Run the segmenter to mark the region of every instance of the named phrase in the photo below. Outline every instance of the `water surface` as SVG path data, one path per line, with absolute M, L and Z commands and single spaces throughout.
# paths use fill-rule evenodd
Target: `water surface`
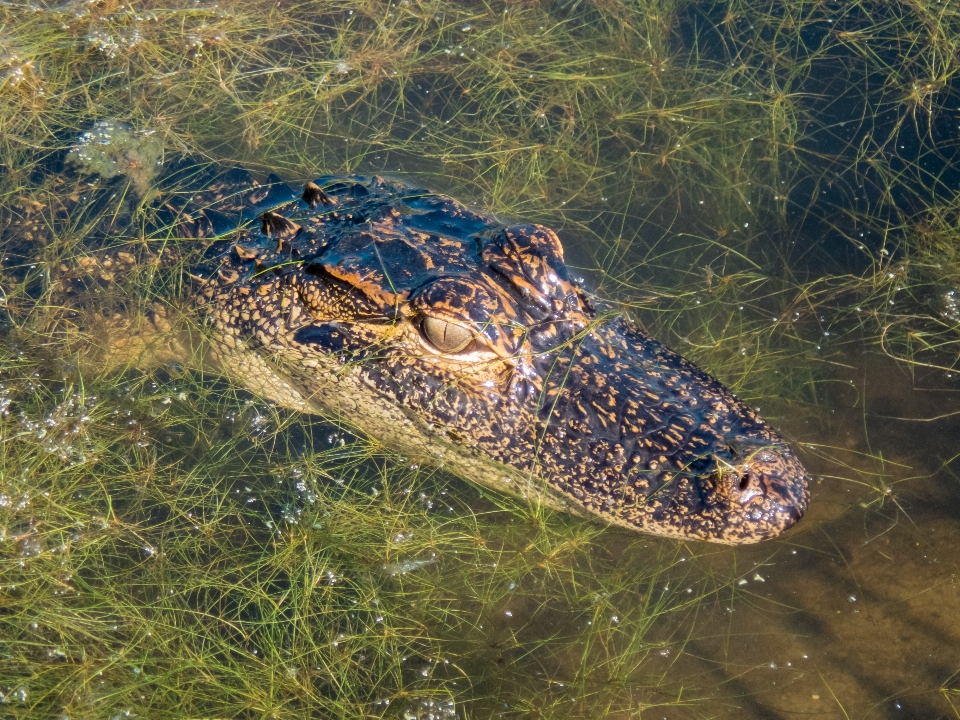
M 883 9 L 868 4 L 581 2 L 484 4 L 409 2 L 123 4 L 106 1 L 0 5 L 0 673 L 0 702 L 10 717 L 143 717 L 948 718 L 960 716 L 960 483 L 955 458 L 960 452 L 957 176 L 956 12 L 938 2 Z M 329 172 L 379 173 L 443 192 L 504 219 L 535 220 L 558 229 L 577 272 L 646 328 L 736 389 L 796 444 L 816 481 L 808 516 L 783 538 L 752 547 L 727 548 L 639 536 L 483 492 L 419 459 L 401 458 L 322 419 L 282 411 L 174 357 L 119 367 L 100 356 L 89 318 L 148 317 L 156 304 L 182 299 L 175 263 L 147 218 L 164 201 L 157 180 L 184 158 L 274 172 L 293 185 Z M 66 296 L 58 283 L 104 245 L 160 258 L 154 265 L 93 269 L 80 289 Z

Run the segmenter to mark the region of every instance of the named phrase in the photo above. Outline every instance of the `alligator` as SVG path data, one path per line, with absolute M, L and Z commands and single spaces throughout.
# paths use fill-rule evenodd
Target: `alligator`
M 208 345 L 204 361 L 256 394 L 288 408 L 334 417 L 410 457 L 426 458 L 481 486 L 527 498 L 532 502 L 644 533 L 728 544 L 753 543 L 778 536 L 801 519 L 809 501 L 809 477 L 788 442 L 721 383 L 650 336 L 612 306 L 587 291 L 565 266 L 562 244 L 553 230 L 538 224 L 507 224 L 471 210 L 447 196 L 378 177 L 326 176 L 295 192 L 275 175 L 260 183 L 244 170 L 232 168 L 207 181 L 201 191 L 164 206 L 178 235 L 204 248 L 202 259 L 188 270 Z

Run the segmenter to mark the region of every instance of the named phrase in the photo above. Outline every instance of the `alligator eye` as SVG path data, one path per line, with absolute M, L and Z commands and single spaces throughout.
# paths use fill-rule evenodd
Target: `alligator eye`
M 465 349 L 473 339 L 473 332 L 461 325 L 430 316 L 425 316 L 421 324 L 422 330 L 427 340 L 435 347 L 442 352 L 449 353 L 456 353 Z

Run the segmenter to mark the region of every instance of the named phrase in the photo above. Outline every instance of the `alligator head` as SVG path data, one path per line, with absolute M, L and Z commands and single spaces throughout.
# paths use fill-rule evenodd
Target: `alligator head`
M 777 432 L 721 384 L 587 293 L 568 273 L 557 235 L 540 225 L 504 225 L 438 195 L 375 179 L 330 177 L 308 184 L 301 198 L 277 184 L 234 195 L 233 210 L 260 221 L 209 251 L 216 268 L 208 272 L 199 297 L 213 327 L 215 353 L 229 373 L 248 386 L 289 406 L 332 413 L 410 455 L 430 455 L 473 481 L 646 533 L 732 544 L 752 543 L 777 536 L 800 519 L 809 501 L 808 476 L 794 453 Z M 193 211 L 187 225 L 192 235 L 217 234 L 223 213 L 218 200 Z M 263 211 L 263 199 L 272 193 L 271 211 Z

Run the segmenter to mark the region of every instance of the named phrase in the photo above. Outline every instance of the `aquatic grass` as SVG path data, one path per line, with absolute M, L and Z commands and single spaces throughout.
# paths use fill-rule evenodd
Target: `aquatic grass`
M 954 688 L 949 687 L 949 685 L 956 681 L 957 675 L 956 673 L 944 682 L 940 689 L 940 691 L 947 700 L 954 713 L 960 715 L 960 710 L 958 710 L 958 705 L 960 705 L 960 691 Z
M 540 615 L 604 616 L 619 604 L 624 608 L 609 624 L 636 649 L 615 654 L 614 662 L 640 665 L 649 648 L 642 639 L 659 614 L 669 613 L 671 595 L 648 592 L 653 604 L 637 606 L 632 597 L 670 568 L 659 563 L 646 580 L 633 571 L 601 589 L 570 566 L 590 557 L 598 527 L 541 522 L 532 545 L 526 522 L 502 521 L 526 515 L 522 502 L 476 516 L 478 501 L 457 500 L 417 471 L 398 470 L 395 459 L 371 475 L 372 449 L 340 444 L 329 426 L 318 427 L 320 443 L 332 449 L 304 453 L 303 424 L 238 397 L 228 388 L 211 389 L 185 376 L 177 380 L 142 377 L 87 379 L 83 432 L 66 431 L 69 441 L 87 448 L 83 456 L 52 453 L 28 427 L 28 418 L 61 417 L 55 406 L 72 390 L 61 381 L 36 380 L 25 392 L 31 368 L 5 362 L 5 387 L 14 390 L 3 433 L 4 490 L 19 484 L 33 494 L 24 508 L 5 505 L 4 596 L 16 611 L 4 620 L 11 698 L 22 659 L 47 657 L 50 669 L 23 675 L 27 713 L 55 706 L 74 716 L 160 706 L 171 712 L 290 712 L 291 704 L 368 717 L 377 701 L 410 697 L 419 673 L 442 657 L 454 666 L 484 664 L 473 648 L 489 641 L 503 607 L 531 628 L 521 647 L 532 657 L 551 646 L 538 632 Z M 589 709 L 604 665 L 585 658 L 584 707 Z M 15 475 L 24 459 L 38 455 L 43 462 Z M 416 657 L 419 664 L 405 674 L 403 657 Z M 359 475 L 350 472 L 353 457 L 368 469 Z M 300 448 L 302 460 L 289 461 L 291 446 Z M 600 638 L 609 653 L 608 629 L 599 628 Z M 279 677 L 274 685 L 264 687 L 263 675 Z M 49 421 L 39 423 L 53 433 L 62 429 Z M 509 603 L 517 584 L 527 591 Z M 424 691 L 439 694 L 443 682 Z
M 31 24 L 39 30 L 66 21 L 71 33 L 91 42 L 95 93 L 100 114 L 114 102 L 121 108 L 134 99 L 135 125 L 151 124 L 176 149 L 196 147 L 188 138 L 229 129 L 219 124 L 226 116 L 255 150 L 265 142 L 275 167 L 286 167 L 291 141 L 298 159 L 309 157 L 317 170 L 352 164 L 373 152 L 402 150 L 406 155 L 439 160 L 446 175 L 460 166 L 482 170 L 468 175 L 476 181 L 491 175 L 490 202 L 516 215 L 524 192 L 537 201 L 564 175 L 566 192 L 597 195 L 597 158 L 605 153 L 602 141 L 634 142 L 632 128 L 650 116 L 675 114 L 673 110 L 629 111 L 626 106 L 687 107 L 687 102 L 668 93 L 691 92 L 681 70 L 661 61 L 671 53 L 661 32 L 654 43 L 633 24 L 638 18 L 630 12 L 617 17 L 595 14 L 584 27 L 582 18 L 556 19 L 534 7 L 495 14 L 483 6 L 456 8 L 441 3 L 409 4 L 385 13 L 362 3 L 342 3 L 317 20 L 309 15 L 298 17 L 298 7 L 263 17 L 193 7 L 150 12 L 94 5 L 79 14 L 52 11 L 35 13 Z M 88 39 L 105 33 L 116 40 L 127 32 L 136 42 L 106 47 Z M 216 39 L 191 50 L 190 38 L 200 32 L 192 23 Z M 129 73 L 146 75 L 131 99 Z M 528 179 L 502 185 L 523 167 Z M 711 122 L 691 123 L 684 136 Z M 509 200 L 495 188 L 510 187 Z M 669 71 L 672 84 L 660 76 Z
M 145 713 L 156 704 L 176 713 L 247 712 L 288 714 L 301 702 L 303 712 L 324 708 L 348 716 L 369 716 L 378 701 L 410 697 L 420 682 L 428 693 L 452 692 L 472 664 L 469 681 L 480 684 L 484 662 L 474 649 L 489 642 L 496 653 L 504 632 L 531 659 L 552 651 L 538 630 L 541 615 L 603 619 L 595 633 L 605 656 L 616 637 L 628 643 L 610 659 L 625 681 L 651 648 L 643 639 L 659 615 L 671 613 L 673 595 L 653 591 L 671 563 L 654 565 L 648 578 L 632 572 L 601 587 L 574 568 L 590 557 L 598 527 L 580 526 L 572 536 L 551 522 L 540 525 L 533 544 L 524 523 L 502 520 L 524 514 L 488 508 L 487 518 L 415 470 L 396 471 L 396 462 L 352 478 L 340 455 L 357 452 L 350 445 L 308 454 L 303 463 L 276 462 L 288 454 L 267 450 L 288 430 L 303 442 L 302 429 L 283 419 L 267 434 L 250 405 L 247 432 L 224 437 L 221 401 L 195 403 L 170 397 L 210 392 L 186 379 L 167 385 L 132 377 L 121 395 L 90 407 L 90 435 L 104 434 L 98 446 L 75 463 L 47 452 L 44 465 L 8 484 L 40 489 L 24 507 L 4 506 L 4 599 L 13 612 L 4 616 L 6 694 L 16 692 L 20 674 L 27 696 L 24 713 L 57 706 L 78 717 L 129 708 Z M 6 419 L 2 458 L 5 484 L 37 442 L 30 434 L 6 432 L 65 394 L 55 391 L 50 399 L 34 394 L 15 398 L 20 420 Z M 195 442 L 215 442 L 218 452 L 163 452 L 163 434 L 201 425 L 212 425 Z M 597 681 L 606 688 L 609 672 L 588 641 L 584 651 L 583 703 L 590 708 Z M 45 658 L 50 670 L 23 674 L 17 658 Z M 107 429 L 120 418 L 128 432 L 115 441 Z M 632 598 L 638 591 L 649 599 L 638 606 Z M 111 479 L 90 485 L 90 474 Z
M 953 370 L 957 356 L 955 195 L 949 166 L 957 145 L 940 124 L 954 102 L 956 12 L 940 2 L 881 8 L 862 3 L 588 3 L 500 5 L 346 1 L 331 3 L 130 6 L 108 2 L 0 8 L 0 230 L 3 234 L 0 478 L 1 693 L 14 716 L 227 715 L 270 717 L 399 715 L 451 700 L 460 716 L 600 717 L 664 706 L 706 718 L 715 703 L 670 664 L 685 654 L 695 618 L 717 604 L 757 601 L 733 582 L 744 571 L 727 555 L 636 537 L 473 489 L 320 420 L 293 416 L 183 367 L 132 357 L 109 369 L 89 349 L 91 319 L 122 312 L 143 323 L 159 301 L 176 309 L 182 256 L 103 282 L 94 272 L 81 292 L 64 300 L 60 284 L 102 246 L 151 253 L 192 248 L 151 227 L 157 193 L 61 164 L 80 135 L 105 118 L 157 133 L 167 160 L 184 155 L 246 166 L 297 181 L 332 172 L 392 172 L 508 217 L 550 223 L 565 235 L 571 260 L 621 309 L 765 409 L 790 405 L 789 431 L 801 432 L 801 418 L 818 418 L 825 388 L 845 381 L 850 348 L 877 348 L 918 369 Z M 874 452 L 806 445 L 824 475 L 856 483 L 871 518 L 917 473 Z

